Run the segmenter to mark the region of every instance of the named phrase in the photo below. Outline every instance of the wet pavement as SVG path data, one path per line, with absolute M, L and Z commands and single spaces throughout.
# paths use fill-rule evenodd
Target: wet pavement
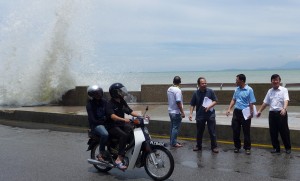
M 0 125 L 0 143 L 1 147 L 0 152 L 1 171 L 0 180 L 20 181 L 35 180 L 43 180 L 47 181 L 58 180 L 71 180 L 75 181 L 84 180 L 109 180 L 113 181 L 126 180 L 151 180 L 143 168 L 138 168 L 131 171 L 122 172 L 116 169 L 111 170 L 107 174 L 98 172 L 92 165 L 88 164 L 86 160 L 90 153 L 85 151 L 87 147 L 87 134 L 83 133 L 61 132 L 53 131 L 51 127 L 43 127 L 43 129 L 36 129 L 43 124 L 30 123 L 31 126 L 35 125 L 35 129 L 27 129 Z M 253 147 L 251 155 L 246 155 L 243 150 L 237 154 L 233 152 L 232 144 L 219 144 L 220 153 L 216 154 L 212 153 L 210 149 L 210 143 L 206 141 L 203 144 L 203 150 L 196 152 L 192 151 L 193 146 L 195 145 L 195 141 L 182 141 L 183 148 L 168 148 L 171 152 L 175 161 L 175 169 L 172 175 L 168 180 L 173 181 L 216 180 L 241 180 L 246 181 L 269 180 L 299 180 L 300 176 L 300 151 L 294 151 L 290 154 L 283 153 L 279 154 L 271 154 L 269 149 L 265 149 Z M 156 140 L 167 142 L 167 139 L 153 139 Z

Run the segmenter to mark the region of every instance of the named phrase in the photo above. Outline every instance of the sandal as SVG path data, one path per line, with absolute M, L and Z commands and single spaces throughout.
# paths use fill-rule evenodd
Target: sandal
M 182 147 L 184 146 L 179 143 L 175 143 L 177 144 L 173 145 L 173 147 L 180 148 L 178 147 Z
M 102 154 L 98 154 L 96 157 L 98 161 L 102 162 L 106 162 L 105 161 L 102 156 Z
M 115 166 L 121 170 L 123 171 L 128 168 L 126 167 L 128 166 L 125 166 L 122 162 L 116 163 L 115 161 Z

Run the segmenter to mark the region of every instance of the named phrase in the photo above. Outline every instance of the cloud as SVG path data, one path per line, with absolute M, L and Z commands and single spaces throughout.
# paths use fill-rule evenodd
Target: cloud
M 226 1 L 216 0 L 216 1 L 194 0 L 183 1 L 175 0 L 111 0 L 107 1 L 91 0 L 84 2 L 75 0 L 71 2 L 77 7 L 77 14 L 74 18 L 72 34 L 75 43 L 79 43 L 91 51 L 81 55 L 82 59 L 90 64 L 93 70 L 97 65 L 102 67 L 104 71 L 112 71 L 109 67 L 121 64 L 124 65 L 120 71 L 132 71 L 132 64 L 140 70 L 159 71 L 170 70 L 170 64 L 177 65 L 184 61 L 184 66 L 174 66 L 174 70 L 194 70 L 200 61 L 202 69 L 243 68 L 246 62 L 252 62 L 247 68 L 259 68 L 272 65 L 274 60 L 283 64 L 293 59 L 299 55 L 300 33 L 300 2 L 293 0 L 279 1 L 281 0 L 249 1 L 230 0 Z M 5 15 L 14 9 L 14 5 L 21 7 L 17 1 L 2 1 L 3 9 L 0 14 L 0 20 L 5 19 Z M 40 5 L 41 16 L 50 17 L 42 11 L 45 6 Z M 55 1 L 46 1 L 51 7 L 55 7 Z M 85 70 L 89 69 L 84 65 Z

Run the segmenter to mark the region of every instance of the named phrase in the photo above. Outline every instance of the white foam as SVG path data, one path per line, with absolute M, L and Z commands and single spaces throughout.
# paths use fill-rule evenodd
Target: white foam
M 70 89 L 75 88 L 76 84 L 72 68 L 72 64 L 77 64 L 84 61 L 89 56 L 81 56 L 84 54 L 88 54 L 92 47 L 86 32 L 87 26 L 81 25 L 84 18 L 84 14 L 89 12 L 82 12 L 84 8 L 88 8 L 89 4 L 78 0 L 58 0 L 54 1 L 50 0 L 44 1 L 39 1 L 21 1 L 7 11 L 9 12 L 0 25 L 0 53 L 1 57 L 0 96 L 0 105 L 19 105 L 17 106 L 27 105 L 46 104 L 61 99 L 63 93 Z

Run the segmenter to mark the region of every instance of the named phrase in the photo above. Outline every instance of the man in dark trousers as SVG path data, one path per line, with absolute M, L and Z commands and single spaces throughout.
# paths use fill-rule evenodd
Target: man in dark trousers
M 133 111 L 128 105 L 124 99 L 124 98 L 128 93 L 126 88 L 123 84 L 119 83 L 115 83 L 110 86 L 109 91 L 111 98 L 111 99 L 108 103 L 108 130 L 109 134 L 114 136 L 118 138 L 119 140 L 119 145 L 118 156 L 115 162 L 118 168 L 122 170 L 124 170 L 128 167 L 123 164 L 123 160 L 125 155 L 125 151 L 126 145 L 131 134 L 133 134 L 132 131 L 133 130 L 131 125 L 129 124 L 130 120 L 127 118 L 125 118 L 125 114 L 131 115 L 135 117 L 139 116 L 141 115 L 137 112 Z
M 281 77 L 277 74 L 273 74 L 271 77 L 272 88 L 268 90 L 268 91 L 263 102 L 263 103 L 258 111 L 257 116 L 258 117 L 260 117 L 262 111 L 268 106 L 270 106 L 269 113 L 269 126 L 271 139 L 273 147 L 273 149 L 270 153 L 280 153 L 280 144 L 278 138 L 278 133 L 280 133 L 285 149 L 287 154 L 290 154 L 291 152 L 290 133 L 288 125 L 288 118 L 287 109 L 289 100 L 289 96 L 288 91 L 285 87 L 280 86 L 281 81 Z
M 225 115 L 229 116 L 231 108 L 234 106 L 235 107 L 234 109 L 231 126 L 233 130 L 233 139 L 235 147 L 234 149 L 234 153 L 238 153 L 241 148 L 240 132 L 242 126 L 244 137 L 244 143 L 243 148 L 245 149 L 245 153 L 248 155 L 252 154 L 251 153 L 251 139 L 250 135 L 251 119 L 253 117 L 254 111 L 254 104 L 256 101 L 254 94 L 254 92 L 252 88 L 246 84 L 246 76 L 243 74 L 238 74 L 236 77 L 236 83 L 237 87 L 235 90 L 234 94 L 227 111 Z M 246 109 L 250 110 L 249 116 L 245 119 L 242 111 Z
M 202 150 L 202 141 L 203 135 L 205 128 L 205 124 L 207 123 L 209 135 L 210 135 L 211 145 L 211 149 L 213 153 L 218 153 L 219 151 L 217 147 L 215 126 L 216 127 L 215 111 L 213 107 L 217 104 L 217 98 L 213 90 L 208 88 L 207 87 L 206 79 L 203 77 L 199 77 L 197 81 L 198 85 L 198 90 L 194 92 L 190 104 L 190 111 L 189 120 L 192 121 L 192 116 L 195 106 L 196 108 L 196 114 L 197 136 L 197 144 L 193 151 L 198 151 Z

